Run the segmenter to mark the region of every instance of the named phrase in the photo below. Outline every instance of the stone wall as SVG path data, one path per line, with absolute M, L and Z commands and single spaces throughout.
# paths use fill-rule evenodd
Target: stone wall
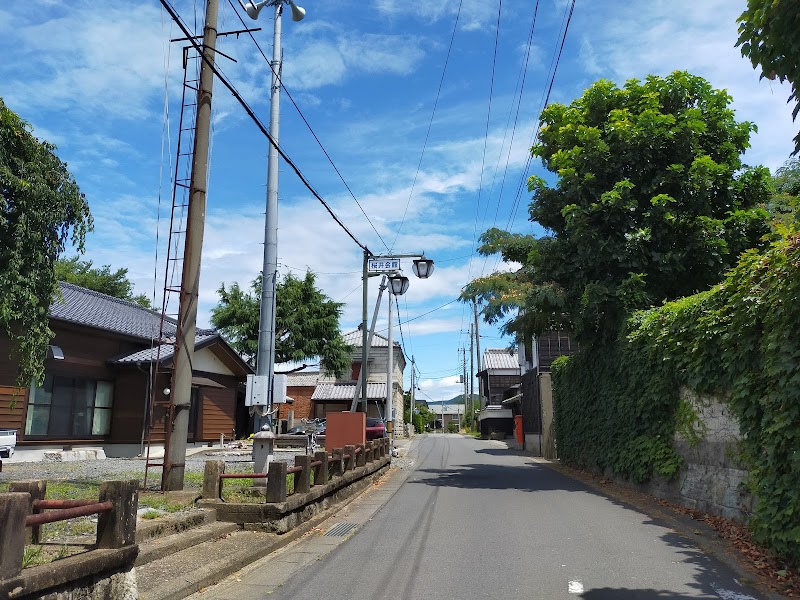
M 643 487 L 646 492 L 686 506 L 729 518 L 741 519 L 752 509 L 753 499 L 747 492 L 744 484 L 747 473 L 739 458 L 739 425 L 735 416 L 722 398 L 700 396 L 685 388 L 680 391 L 681 400 L 688 404 L 698 419 L 691 427 L 692 432 L 676 433 L 673 445 L 687 464 L 675 479 L 668 482 L 658 477 Z

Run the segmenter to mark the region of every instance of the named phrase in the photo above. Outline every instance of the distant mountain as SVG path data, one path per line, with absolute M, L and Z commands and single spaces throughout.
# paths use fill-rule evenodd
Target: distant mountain
M 465 404 L 465 396 L 462 394 L 456 396 L 450 400 L 449 400 L 444 403 L 451 404 Z M 475 402 L 479 401 L 480 396 L 476 394 L 472 394 L 472 397 Z M 467 401 L 470 397 L 466 397 Z

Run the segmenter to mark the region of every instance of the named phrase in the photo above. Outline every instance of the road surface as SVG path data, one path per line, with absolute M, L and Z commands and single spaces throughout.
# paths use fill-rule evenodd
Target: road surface
M 653 521 L 650 517 L 560 474 L 529 457 L 508 450 L 503 443 L 477 440 L 457 435 L 437 434 L 416 437 L 408 458 L 414 462 L 409 470 L 393 477 L 395 488 L 370 500 L 370 492 L 326 526 L 328 531 L 301 541 L 250 571 L 197 597 L 212 598 L 269 598 L 273 600 L 347 599 L 358 600 L 393 599 L 402 600 L 532 599 L 639 600 L 705 598 L 748 600 L 761 597 L 736 581 L 735 574 L 715 559 L 702 553 L 686 538 Z

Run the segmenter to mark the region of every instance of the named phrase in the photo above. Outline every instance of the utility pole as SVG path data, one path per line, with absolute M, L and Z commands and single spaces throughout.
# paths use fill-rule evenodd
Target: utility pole
M 464 375 L 464 400 L 465 422 L 466 420 L 467 398 L 468 388 L 468 384 L 466 368 L 466 350 L 465 346 L 462 350 L 463 373 Z M 459 431 L 461 428 L 461 416 L 459 412 Z
M 196 320 L 199 290 L 199 280 L 206 208 L 206 198 L 213 76 L 213 67 L 217 34 L 218 0 L 207 0 L 203 45 L 203 59 L 200 69 L 200 85 L 198 94 L 193 157 L 180 296 L 179 314 L 174 351 L 171 416 L 166 434 L 165 455 L 162 478 L 162 490 L 167 491 L 183 490 L 184 484 L 185 461 L 191 400 L 192 366 L 196 332 Z
M 477 303 L 475 298 L 473 298 L 474 321 L 475 333 L 476 355 L 476 365 L 479 373 L 481 370 L 481 361 L 480 348 L 479 333 L 478 316 Z M 482 409 L 482 392 L 480 382 L 480 378 L 479 381 L 478 391 L 480 408 Z
M 414 423 L 413 415 L 414 417 L 415 400 L 414 402 L 416 384 L 415 383 L 415 360 L 413 354 L 411 364 L 412 368 L 411 373 L 411 389 L 410 394 L 409 421 L 413 426 Z
M 387 389 L 385 415 L 386 423 L 386 428 L 389 438 L 390 456 L 394 447 L 393 418 L 393 372 L 394 368 L 393 359 L 393 333 L 392 316 L 393 312 L 392 307 L 392 295 L 390 291 L 389 296 L 388 307 L 389 311 L 388 316 L 388 349 L 387 372 Z
M 470 393 L 470 426 L 473 431 L 475 428 L 474 393 L 474 357 L 473 350 L 474 352 L 473 325 L 471 322 L 470 327 Z

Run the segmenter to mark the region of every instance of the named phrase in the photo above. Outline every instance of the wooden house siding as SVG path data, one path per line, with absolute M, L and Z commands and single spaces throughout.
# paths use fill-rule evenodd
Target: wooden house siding
M 205 387 L 199 388 L 199 396 L 202 400 L 198 415 L 198 429 L 195 436 L 195 441 L 210 441 L 216 439 L 222 434 L 229 439 L 234 433 L 234 420 L 236 404 L 235 384 L 233 388 L 224 389 Z
M 0 386 L 0 429 L 17 429 L 18 441 L 24 432 L 28 389 L 24 388 Z

